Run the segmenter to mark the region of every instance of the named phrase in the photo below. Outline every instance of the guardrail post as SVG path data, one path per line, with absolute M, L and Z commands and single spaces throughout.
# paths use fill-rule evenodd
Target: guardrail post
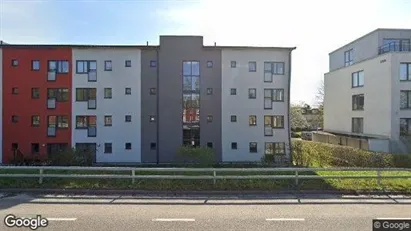
M 39 169 L 39 173 L 40 175 L 39 180 L 39 184 L 42 184 L 43 182 L 43 169 Z
M 295 185 L 297 189 L 299 185 L 298 172 L 298 171 L 295 171 Z
M 381 186 L 381 172 L 378 168 L 377 173 L 377 185 L 380 186 Z
M 135 177 L 134 179 L 135 175 L 135 170 L 131 170 L 132 172 L 131 171 L 132 175 L 132 184 L 136 183 L 135 182 Z
M 214 169 L 213 174 L 213 185 L 216 185 L 216 172 Z

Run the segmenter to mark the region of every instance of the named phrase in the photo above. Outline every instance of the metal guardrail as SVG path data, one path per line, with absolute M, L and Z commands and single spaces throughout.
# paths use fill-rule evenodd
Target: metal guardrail
M 0 166 L 0 172 L 0 178 L 39 178 L 39 184 L 43 184 L 43 179 L 48 178 L 66 178 L 89 179 L 131 179 L 131 183 L 135 183 L 135 179 L 158 179 L 169 180 L 173 179 L 186 180 L 212 180 L 215 185 L 217 180 L 228 179 L 238 180 L 263 179 L 294 179 L 297 187 L 300 179 L 377 179 L 378 185 L 382 179 L 411 179 L 411 176 L 397 175 L 381 175 L 382 172 L 405 171 L 411 172 L 411 168 L 154 168 L 118 167 L 87 167 L 71 166 L 67 167 L 63 166 Z M 310 172 L 317 172 L 319 171 L 342 171 L 346 172 L 371 171 L 377 172 L 375 175 L 302 175 L 299 173 Z M 131 174 L 55 174 L 51 173 L 47 174 L 44 172 L 49 170 L 68 171 L 104 171 L 109 172 L 120 171 L 125 172 L 129 171 Z M 292 174 L 274 175 L 217 175 L 222 172 L 229 173 L 242 172 L 240 173 L 271 172 L 292 172 Z M 160 172 L 171 172 L 175 173 L 188 172 L 208 173 L 209 175 L 158 175 L 154 175 Z M 15 173 L 1 173 L 3 170 L 38 170 L 39 174 Z M 136 172 L 153 172 L 155 174 L 152 175 L 136 175 Z

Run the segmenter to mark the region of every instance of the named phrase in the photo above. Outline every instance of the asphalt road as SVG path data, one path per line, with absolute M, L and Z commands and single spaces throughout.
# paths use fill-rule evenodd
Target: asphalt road
M 307 196 L 280 195 L 260 198 L 256 197 L 239 198 L 233 197 L 202 197 L 198 196 L 186 197 L 125 196 L 77 196 L 55 195 L 32 196 L 26 195 L 16 195 L 0 198 L 0 216 L 3 220 L 7 214 L 13 214 L 20 217 L 33 217 L 38 214 L 50 219 L 48 227 L 37 230 L 77 230 L 101 230 L 220 230 L 274 230 L 357 231 L 363 231 L 372 230 L 372 219 L 379 218 L 411 218 L 411 196 L 405 196 L 352 196 L 340 197 L 327 195 Z M 7 228 L 2 221 L 0 230 L 30 230 L 28 229 Z

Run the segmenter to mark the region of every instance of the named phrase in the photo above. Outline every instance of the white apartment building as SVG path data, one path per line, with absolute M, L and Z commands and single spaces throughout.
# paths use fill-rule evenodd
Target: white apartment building
M 73 48 L 72 52 L 73 56 L 72 105 L 72 146 L 96 149 L 96 163 L 107 162 L 136 163 L 141 161 L 141 53 L 139 49 L 133 48 L 110 47 L 104 48 L 84 48 Z
M 265 155 L 269 155 L 274 154 L 275 158 L 289 158 L 289 123 L 288 119 L 289 99 L 290 64 L 290 49 L 267 49 L 249 48 L 247 49 L 222 49 L 222 94 L 222 158 L 224 162 L 245 161 L 258 161 Z M 282 162 L 277 159 L 276 162 Z
M 324 81 L 325 92 L 324 103 L 324 131 L 338 135 L 341 143 L 347 137 L 358 138 L 360 145 L 365 143 L 366 149 L 377 151 L 400 153 L 407 153 L 411 143 L 407 136 L 411 133 L 411 51 L 410 47 L 411 29 L 377 29 L 334 51 L 329 54 L 330 66 L 329 72 L 325 74 Z

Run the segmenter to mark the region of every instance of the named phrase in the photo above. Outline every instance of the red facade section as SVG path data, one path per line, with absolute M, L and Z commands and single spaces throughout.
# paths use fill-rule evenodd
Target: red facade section
M 3 47 L 3 92 L 3 161 L 5 163 L 11 163 L 17 155 L 20 159 L 23 155 L 27 159 L 36 158 L 44 159 L 50 151 L 60 144 L 65 144 L 71 146 L 72 76 L 72 53 L 71 48 L 67 47 L 54 48 L 28 47 Z M 68 89 L 68 100 L 65 102 L 56 102 L 55 109 L 48 109 L 47 103 L 48 97 L 48 89 L 52 89 L 63 88 Z M 68 127 L 57 128 L 55 136 L 48 136 L 48 120 L 49 116 L 66 116 L 68 119 Z M 49 61 L 68 61 L 68 73 L 57 73 L 54 81 L 48 81 Z M 32 124 L 32 117 L 37 115 L 39 119 L 39 124 Z M 32 88 L 38 88 L 39 95 L 33 97 Z M 39 63 L 39 70 L 33 70 L 33 60 L 40 61 L 34 64 L 35 68 Z M 54 117 L 50 117 L 52 121 Z

